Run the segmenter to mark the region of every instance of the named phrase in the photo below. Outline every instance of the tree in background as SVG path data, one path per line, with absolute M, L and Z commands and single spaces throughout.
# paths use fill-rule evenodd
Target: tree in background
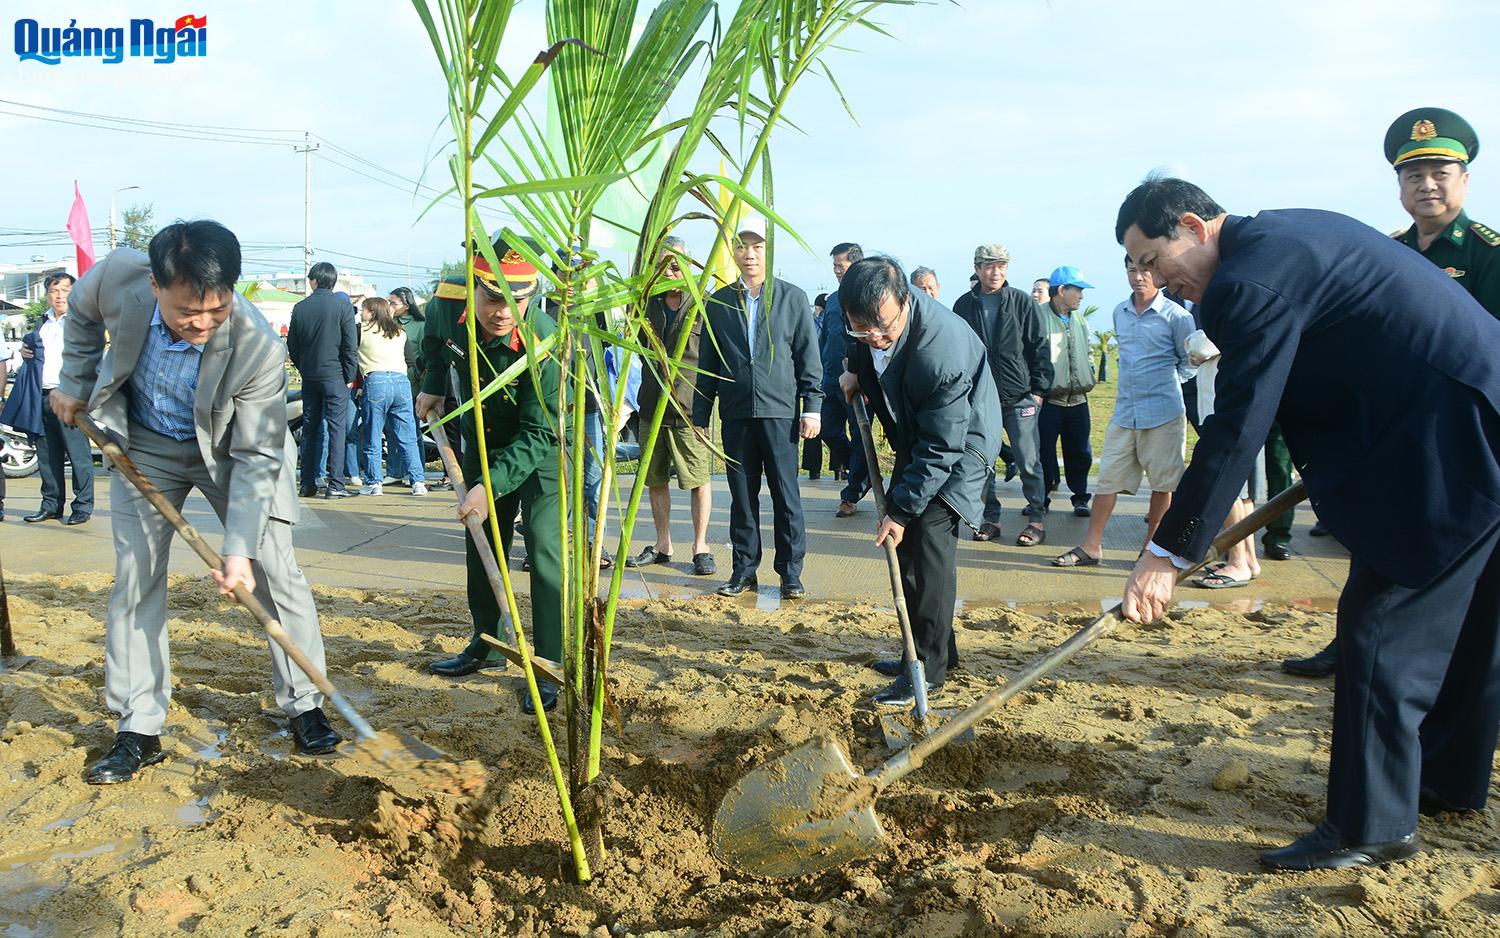
M 157 230 L 153 220 L 154 208 L 152 203 L 136 204 L 124 209 L 121 216 L 121 223 L 117 238 L 117 246 L 146 251 Z

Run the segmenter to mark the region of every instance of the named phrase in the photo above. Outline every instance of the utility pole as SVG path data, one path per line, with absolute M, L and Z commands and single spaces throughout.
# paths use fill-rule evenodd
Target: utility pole
M 320 147 L 310 142 L 310 132 L 304 132 L 304 147 L 294 148 L 294 152 L 302 153 L 305 157 L 304 204 L 304 256 L 303 275 L 307 293 L 311 293 L 310 281 L 305 280 L 312 263 L 311 236 L 311 153 Z

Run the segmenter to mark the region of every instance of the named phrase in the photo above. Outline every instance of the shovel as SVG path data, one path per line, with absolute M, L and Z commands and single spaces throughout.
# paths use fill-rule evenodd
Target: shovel
M 888 840 L 874 809 L 877 797 L 893 783 L 921 767 L 925 759 L 1109 632 L 1122 620 L 1116 606 L 928 736 L 865 775 L 857 774 L 842 747 L 830 737 L 819 738 L 749 772 L 726 796 L 715 815 L 712 842 L 715 855 L 727 865 L 752 874 L 772 878 L 791 878 L 824 871 L 882 851 Z M 1300 481 L 1215 538 L 1206 558 L 1176 575 L 1180 582 L 1307 497 Z
M 924 664 L 916 653 L 913 634 L 900 571 L 896 545 L 887 537 L 884 547 L 894 604 L 903 639 L 903 658 L 907 668 L 907 677 L 914 689 L 914 706 L 911 716 L 912 725 L 918 734 L 925 735 L 930 731 L 928 698 Z M 887 512 L 887 498 L 875 448 L 868 409 L 862 395 L 856 394 L 852 403 L 865 455 L 868 473 L 878 513 L 883 518 Z M 881 729 L 889 748 L 896 749 L 905 748 L 913 739 L 912 729 L 899 717 L 885 714 L 880 717 Z
M 355 731 L 356 739 L 353 755 L 366 758 L 382 771 L 382 778 L 388 781 L 390 775 L 429 778 L 421 787 L 443 789 L 451 785 L 453 773 L 437 763 L 448 758 L 444 753 L 414 739 L 400 739 L 388 733 L 377 733 L 311 660 L 253 593 L 242 586 L 235 586 L 233 597 L 256 618 L 267 634 L 310 679 Z M 76 415 L 76 424 L 124 476 L 168 521 L 202 560 L 213 570 L 222 570 L 223 560 L 154 485 L 146 479 L 125 453 L 85 411 Z
M 473 541 L 489 582 L 501 610 L 502 624 L 509 638 L 513 635 L 503 580 L 483 522 L 471 514 L 466 514 L 462 520 Z M 429 427 L 428 432 L 433 439 L 460 506 L 464 502 L 468 491 L 459 465 L 442 427 Z M 559 686 L 565 685 L 561 663 L 533 655 L 531 659 L 533 669 L 541 677 Z M 485 634 L 480 638 L 509 661 L 523 667 L 523 656 L 519 648 L 510 642 Z

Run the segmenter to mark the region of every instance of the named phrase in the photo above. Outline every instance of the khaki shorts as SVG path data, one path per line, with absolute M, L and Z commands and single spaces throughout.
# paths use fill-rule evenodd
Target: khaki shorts
M 685 490 L 696 488 L 710 481 L 710 452 L 708 444 L 699 438 L 691 425 L 669 411 L 665 416 L 645 476 L 646 485 L 650 487 L 667 486 L 671 469 L 675 466 L 678 487 Z
M 1174 492 L 1185 469 L 1186 416 L 1179 416 L 1163 425 L 1143 430 L 1120 427 L 1111 421 L 1107 427 L 1095 493 L 1102 495 L 1134 494 L 1140 486 L 1144 474 L 1153 492 Z

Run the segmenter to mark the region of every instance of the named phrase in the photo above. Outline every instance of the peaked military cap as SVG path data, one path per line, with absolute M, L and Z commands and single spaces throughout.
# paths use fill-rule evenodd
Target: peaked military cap
M 1478 155 L 1479 145 L 1477 134 L 1469 123 L 1456 113 L 1442 108 L 1423 107 L 1411 110 L 1397 118 L 1387 131 L 1384 144 L 1385 155 L 1395 168 L 1415 160 L 1437 160 L 1469 163 Z

